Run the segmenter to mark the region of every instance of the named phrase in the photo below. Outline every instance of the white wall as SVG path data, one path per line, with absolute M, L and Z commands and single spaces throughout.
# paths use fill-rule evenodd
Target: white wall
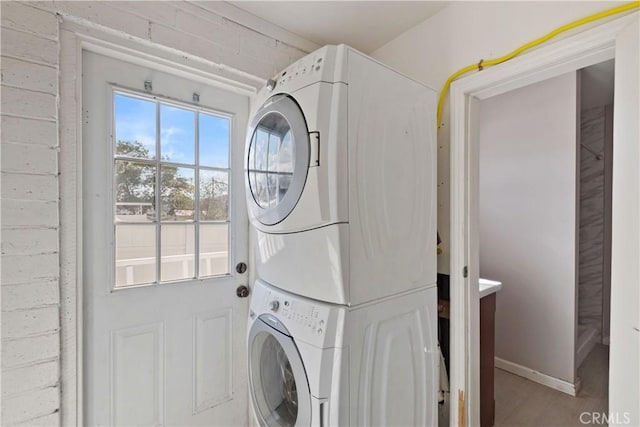
M 372 53 L 374 57 L 439 90 L 450 74 L 467 65 L 502 55 L 562 25 L 590 14 L 616 6 L 624 2 L 455 2 L 444 10 L 411 29 Z M 438 131 L 438 228 L 444 244 L 444 253 L 438 257 L 438 272 L 449 273 L 449 132 L 447 106 L 444 117 L 445 126 Z
M 57 134 L 58 22 L 53 14 L 18 4 L 3 2 L 1 6 L 2 22 L 2 88 L 2 383 L 2 425 L 11 425 L 27 422 L 40 425 L 54 425 L 58 423 L 60 355 L 59 312 L 59 251 Z
M 262 34 L 214 13 L 211 9 L 220 5 L 184 2 L 54 2 L 28 3 L 3 1 L 1 5 L 2 27 L 2 282 L 2 425 L 59 425 L 60 391 L 60 270 L 59 244 L 61 232 L 59 218 L 58 167 L 58 130 L 60 19 L 56 14 L 79 17 L 117 32 L 188 53 L 224 67 L 234 68 L 260 82 L 305 54 L 302 50 Z
M 500 95 L 480 102 L 479 134 L 480 152 L 479 222 L 480 226 L 480 276 L 503 282 L 503 288 L 497 295 L 496 322 L 496 357 L 568 382 L 574 383 L 576 254 L 576 150 L 577 90 L 576 73 L 573 72 Z

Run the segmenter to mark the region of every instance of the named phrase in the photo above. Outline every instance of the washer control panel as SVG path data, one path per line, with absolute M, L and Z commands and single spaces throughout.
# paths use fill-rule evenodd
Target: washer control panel
M 255 283 L 250 310 L 250 318 L 258 318 L 261 314 L 268 313 L 276 317 L 295 339 L 301 340 L 320 347 L 336 345 L 330 340 L 335 340 L 336 332 L 337 319 L 342 308 L 285 292 L 264 284 L 259 281 Z
M 320 335 L 324 332 L 324 328 L 326 321 L 319 308 L 313 304 L 309 304 L 304 301 L 289 299 L 284 299 L 281 314 L 282 318 L 290 320 L 287 324 L 293 322 L 305 328 L 309 329 L 315 334 Z

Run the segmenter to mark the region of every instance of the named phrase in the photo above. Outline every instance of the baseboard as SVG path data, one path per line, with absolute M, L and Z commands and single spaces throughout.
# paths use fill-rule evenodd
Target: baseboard
M 522 377 L 543 385 L 573 396 L 576 396 L 580 386 L 579 379 L 575 384 L 559 379 L 555 378 L 534 370 L 496 357 L 495 360 L 495 367 Z

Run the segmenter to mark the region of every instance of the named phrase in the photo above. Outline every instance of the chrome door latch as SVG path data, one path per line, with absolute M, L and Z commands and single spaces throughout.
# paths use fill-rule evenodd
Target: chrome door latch
M 237 297 L 241 298 L 245 298 L 248 297 L 250 292 L 248 287 L 244 285 L 241 285 L 236 289 L 236 293 Z

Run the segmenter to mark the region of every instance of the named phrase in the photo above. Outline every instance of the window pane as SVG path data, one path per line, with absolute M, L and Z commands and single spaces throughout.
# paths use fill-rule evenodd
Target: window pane
M 116 265 L 116 288 L 152 283 L 156 281 L 156 226 L 149 224 L 116 225 L 115 251 Z
M 195 225 L 191 224 L 163 224 L 161 227 L 161 281 L 172 281 L 195 278 Z
M 201 215 L 199 220 L 203 221 L 207 220 L 224 221 L 228 220 L 229 199 L 229 181 L 228 172 L 216 171 L 200 169 L 199 177 L 200 181 L 200 209 Z
M 171 106 L 161 104 L 160 109 L 161 139 L 160 137 L 161 149 L 161 160 L 182 163 L 195 164 L 195 112 Z
M 133 162 L 120 160 L 116 160 L 115 165 L 116 174 L 115 197 L 115 215 L 116 221 L 151 222 L 155 220 L 155 187 L 156 175 L 154 166 Z
M 115 118 L 114 122 L 115 130 L 116 155 L 150 159 L 154 159 L 156 154 L 156 102 L 143 100 L 119 94 L 115 94 L 114 98 L 115 110 L 114 114 Z
M 195 178 L 194 169 L 171 166 L 161 165 L 161 221 L 190 221 L 194 219 L 195 199 L 195 193 L 194 182 Z
M 204 277 L 228 274 L 229 270 L 228 251 L 228 232 L 229 230 L 227 222 L 222 224 L 200 224 L 199 251 L 200 251 L 199 260 L 200 277 Z
M 226 118 L 200 113 L 199 120 L 199 165 L 208 166 L 227 168 L 229 157 L 230 120 Z

